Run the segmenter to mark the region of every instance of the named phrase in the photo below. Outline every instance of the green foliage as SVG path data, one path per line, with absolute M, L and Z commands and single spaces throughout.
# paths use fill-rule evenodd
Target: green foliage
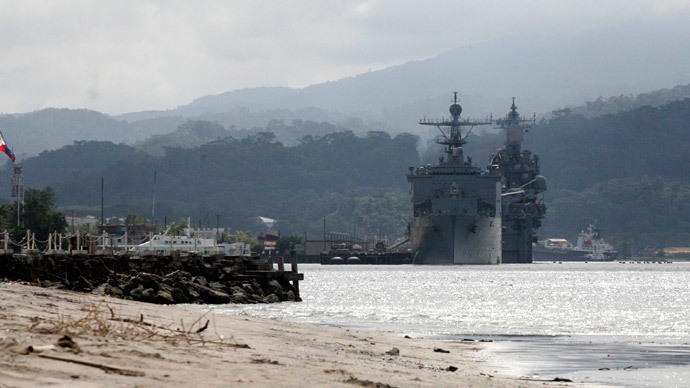
M 27 229 L 34 233 L 37 240 L 47 240 L 49 233 L 56 232 L 64 232 L 67 226 L 64 214 L 56 211 L 55 204 L 55 193 L 49 186 L 45 190 L 29 189 L 25 190 L 25 204 L 21 210 L 21 215 L 22 226 L 17 226 L 17 204 L 3 205 L 0 208 L 0 224 L 11 233 L 13 239 L 18 240 L 24 237 Z
M 285 255 L 289 253 L 290 251 L 294 249 L 295 245 L 303 243 L 303 236 L 295 235 L 288 235 L 286 236 L 281 236 L 276 243 L 276 248 L 279 253 Z
M 643 176 L 639 178 L 615 179 L 595 185 L 580 192 L 565 190 L 549 204 L 550 208 L 546 221 L 552 233 L 564 236 L 573 236 L 588 224 L 597 220 L 605 238 L 619 243 L 631 242 L 636 250 L 647 246 L 658 248 L 669 246 L 682 246 L 690 243 L 690 184 L 671 183 L 660 177 Z
M 188 227 L 186 218 L 181 218 L 180 220 L 171 224 L 168 231 L 168 235 L 175 236 L 181 236 L 185 234 L 183 229 L 188 228 Z
M 144 152 L 157 156 L 161 156 L 165 155 L 165 150 L 169 148 L 194 148 L 209 142 L 224 139 L 232 134 L 218 123 L 204 120 L 190 120 L 178 126 L 176 130 L 167 134 L 155 135 L 137 144 L 137 149 Z
M 142 224 L 146 222 L 146 220 L 142 215 L 133 213 L 128 213 L 125 219 L 125 224 L 128 226 L 140 224 Z
M 144 154 L 139 153 L 131 146 L 102 141 L 75 141 L 70 145 L 66 145 L 58 150 L 41 152 L 37 157 L 27 159 L 22 161 L 23 173 L 26 178 L 26 182 L 35 188 L 42 188 L 66 180 L 79 180 L 89 175 L 106 169 L 122 161 L 137 162 L 145 158 Z M 9 193 L 13 171 L 10 164 L 5 170 L 0 170 L 0 191 Z M 109 190 L 108 185 L 105 190 Z
M 224 242 L 233 243 L 240 242 L 248 244 L 251 246 L 251 252 L 261 252 L 263 249 L 263 245 L 254 238 L 252 232 L 248 231 L 243 231 L 239 230 L 232 234 L 223 234 L 222 241 Z
M 97 206 L 100 196 L 99 177 L 104 176 L 106 189 L 106 205 L 119 206 L 130 212 L 145 212 L 150 208 L 153 170 L 157 171 L 157 213 L 172 218 L 190 215 L 196 220 L 214 224 L 208 215 L 219 214 L 226 225 L 234 229 L 256 230 L 255 217 L 261 215 L 281 220 L 279 226 L 284 234 L 321 234 L 323 216 L 336 212 L 338 208 L 353 209 L 355 201 L 363 206 L 373 198 L 379 201 L 391 195 L 402 199 L 407 189 L 405 174 L 407 167 L 418 164 L 416 137 L 404 134 L 393 137 L 385 133 L 375 132 L 361 138 L 350 132 L 339 132 L 306 138 L 298 145 L 286 146 L 276 141 L 271 133 L 261 131 L 241 140 L 231 138 L 203 145 L 193 150 L 177 148 L 167 150 L 164 157 L 118 163 L 105 170 L 77 179 L 69 179 L 57 186 L 64 205 Z M 358 230 L 365 229 L 369 235 L 380 232 L 388 236 L 403 235 L 406 224 L 406 212 L 394 206 L 380 217 L 369 215 L 363 210 L 349 215 L 345 209 L 335 215 L 333 226 L 345 231 L 357 226 Z
M 690 84 L 686 85 L 679 85 L 669 89 L 663 89 L 645 93 L 638 94 L 637 96 L 631 95 L 620 95 L 607 98 L 599 97 L 594 101 L 588 102 L 584 105 L 573 108 L 570 111 L 575 114 L 580 114 L 586 117 L 591 117 L 617 113 L 634 109 L 644 106 L 658 107 L 673 101 L 690 98 Z
M 633 253 L 633 244 L 629 241 L 621 240 L 623 241 L 617 241 L 615 245 L 615 248 L 618 252 L 620 256 L 625 258 L 632 257 Z
M 561 189 L 580 191 L 595 184 L 618 178 L 637 178 L 647 175 L 688 182 L 688 176 L 685 166 L 690 166 L 690 137 L 686 128 L 690 120 L 690 99 L 673 102 L 658 108 L 648 106 L 617 114 L 587 119 L 580 115 L 573 115 L 553 119 L 532 129 L 527 136 L 526 147 L 540 155 L 542 171 L 549 181 L 549 198 Z

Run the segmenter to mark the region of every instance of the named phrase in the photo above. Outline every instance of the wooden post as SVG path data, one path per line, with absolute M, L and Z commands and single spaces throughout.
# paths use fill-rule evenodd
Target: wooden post
M 79 254 L 81 250 L 80 237 L 80 233 L 81 232 L 77 231 L 76 242 L 76 249 Z
M 8 233 L 6 229 L 5 228 L 4 235 L 4 247 L 5 253 L 7 253 L 8 247 L 9 234 Z
M 59 250 L 62 251 L 62 235 L 60 232 L 59 237 Z
M 128 232 L 126 229 L 124 236 L 124 242 L 125 254 L 128 253 Z
M 52 240 L 53 236 L 52 233 L 49 233 L 48 244 L 47 251 L 50 252 L 52 247 Z
M 34 250 L 38 249 L 36 247 L 36 242 L 35 231 L 32 236 L 32 249 Z
M 30 230 L 27 229 L 26 236 L 26 246 L 27 252 L 30 248 L 31 250 L 31 237 Z
M 269 255 L 267 259 L 267 261 L 272 271 L 273 267 L 273 260 L 272 256 L 269 250 Z
M 291 262 L 291 266 L 292 272 L 297 273 L 298 271 L 298 267 L 296 255 L 296 251 L 292 250 L 293 251 L 290 251 Z
M 298 273 L 298 268 L 297 264 L 296 251 L 292 250 L 290 251 L 291 263 L 291 268 L 293 273 Z M 299 281 L 297 280 L 293 280 L 293 286 L 296 292 L 296 296 L 298 299 L 300 294 L 299 289 Z
M 284 272 L 284 260 L 282 255 L 277 257 L 278 265 L 278 270 L 282 272 Z

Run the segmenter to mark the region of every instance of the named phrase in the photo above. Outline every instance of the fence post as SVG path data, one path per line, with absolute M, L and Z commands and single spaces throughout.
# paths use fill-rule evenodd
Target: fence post
M 47 251 L 51 251 L 52 245 L 52 233 L 49 233 L 48 244 Z
M 278 270 L 282 272 L 284 272 L 284 259 L 282 255 L 277 257 L 278 263 Z
M 5 228 L 4 235 L 4 247 L 5 253 L 7 253 L 8 247 L 8 240 L 9 238 L 7 230 Z
M 298 273 L 298 268 L 296 255 L 296 251 L 292 250 L 290 252 L 291 264 L 291 268 L 293 273 Z M 293 285 L 295 289 L 297 295 L 295 296 L 299 297 L 299 281 L 297 280 L 293 280 Z
M 27 252 L 30 248 L 31 250 L 31 238 L 30 231 L 31 230 L 27 229 L 26 236 L 26 246 Z

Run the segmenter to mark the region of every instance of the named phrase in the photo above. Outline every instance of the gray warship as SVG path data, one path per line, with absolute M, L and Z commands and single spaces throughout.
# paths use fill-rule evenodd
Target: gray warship
M 504 148 L 499 149 L 491 158 L 489 170 L 492 175 L 501 175 L 503 188 L 502 197 L 502 257 L 503 263 L 531 263 L 533 259 L 532 244 L 537 242 L 536 230 L 540 227 L 546 211 L 543 199 L 538 196 L 546 190 L 546 179 L 540 175 L 539 159 L 537 155 L 521 148 L 525 133 L 531 125 L 535 123 L 535 116 L 530 119 L 518 115 L 514 97 L 509 113 L 502 119 L 497 120 L 498 126 L 506 131 L 506 139 Z
M 407 178 L 411 187 L 411 209 L 408 230 L 409 246 L 413 254 L 413 263 L 418 264 L 500 264 L 502 260 L 501 233 L 501 199 L 502 189 L 501 176 L 496 173 L 491 173 L 472 163 L 471 157 L 465 157 L 462 146 L 467 143 L 467 137 L 474 126 L 491 124 L 491 120 L 477 121 L 466 119 L 461 120 L 462 107 L 458 103 L 456 91 L 450 109 L 451 118 L 436 120 L 421 119 L 419 125 L 436 126 L 442 134 L 435 141 L 445 147 L 445 157 L 441 156 L 438 164 L 410 168 Z M 462 128 L 469 128 L 466 132 L 462 134 Z

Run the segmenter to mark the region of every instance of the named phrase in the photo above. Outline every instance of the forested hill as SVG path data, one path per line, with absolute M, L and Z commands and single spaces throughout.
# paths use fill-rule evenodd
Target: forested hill
M 346 130 L 321 136 L 303 136 L 297 144 L 287 145 L 277 141 L 275 134 L 255 128 L 248 137 L 240 139 L 228 135 L 199 146 L 182 147 L 172 143 L 158 144 L 161 156 L 138 152 L 134 147 L 106 142 L 79 142 L 55 151 L 45 152 L 24 162 L 26 182 L 31 187 L 54 186 L 61 207 L 79 212 L 99 212 L 101 176 L 105 181 L 106 215 L 124 215 L 132 211 L 150 217 L 154 170 L 158 175 L 156 217 L 159 225 L 165 215 L 170 221 L 188 216 L 207 225 L 214 225 L 215 215 L 219 214 L 222 226 L 255 230 L 254 217 L 264 216 L 278 219 L 281 232 L 320 234 L 324 215 L 328 230 L 351 231 L 356 227 L 359 233 L 399 236 L 404 233 L 409 209 L 408 185 L 405 179 L 406 167 L 435 161 L 441 148 L 429 148 L 424 159 L 420 159 L 418 138 L 407 133 L 393 137 L 385 132 L 370 132 L 362 137 Z M 577 114 L 565 115 L 541 122 L 527 133 L 524 147 L 540 155 L 542 170 L 548 181 L 548 190 L 545 194 L 548 212 L 540 237 L 565 237 L 571 239 L 590 222 L 598 221 L 606 237 L 616 241 L 627 241 L 636 246 L 690 245 L 690 171 L 690 98 L 657 107 L 646 106 L 624 112 L 592 118 Z M 472 135 L 465 151 L 480 165 L 486 165 L 489 155 L 503 144 L 503 134 Z M 225 135 L 225 128 L 206 122 L 188 122 L 196 135 L 209 138 Z M 293 131 L 313 128 L 316 132 L 339 129 L 324 123 L 314 125 L 274 123 L 271 129 Z M 2 181 L 9 182 L 9 171 Z
M 690 84 L 685 85 L 678 85 L 669 89 L 663 89 L 642 93 L 635 95 L 623 95 L 613 96 L 606 98 L 600 97 L 593 101 L 590 101 L 582 105 L 560 111 L 564 113 L 580 114 L 588 118 L 609 114 L 614 114 L 619 112 L 626 111 L 645 106 L 659 107 L 673 101 L 682 100 L 690 97 Z
M 530 130 L 525 146 L 540 154 L 544 173 L 549 178 L 551 190 L 567 189 L 582 190 L 595 184 L 618 178 L 649 176 L 661 176 L 667 179 L 690 183 L 690 130 L 690 98 L 680 101 L 675 101 L 660 107 L 646 106 L 613 115 L 608 115 L 587 119 L 580 115 L 570 115 L 553 119 Z
M 18 164 L 22 166 L 26 187 L 41 188 L 59 182 L 82 179 L 92 173 L 104 170 L 121 161 L 126 160 L 133 162 L 138 162 L 148 157 L 146 154 L 139 152 L 131 146 L 104 141 L 76 141 L 72 144 L 65 146 L 57 150 L 43 151 L 37 156 L 22 161 Z M 7 160 L 5 168 L 0 170 L 0 193 L 6 193 L 10 192 L 11 177 L 13 173 L 11 161 Z M 8 193 L 0 196 L 5 198 L 10 197 Z
M 657 107 L 645 106 L 625 112 L 588 119 L 581 115 L 573 114 L 553 119 L 534 128 L 527 134 L 526 146 L 541 156 L 542 171 L 549 181 L 549 189 L 545 196 L 549 210 L 542 235 L 573 237 L 591 222 L 598 221 L 605 233 L 614 240 L 625 241 L 638 248 L 646 246 L 690 245 L 690 130 L 690 98 Z
M 329 230 L 351 230 L 357 225 L 359 233 L 401 235 L 405 228 L 407 207 L 405 174 L 408 166 L 419 164 L 416 149 L 417 137 L 403 134 L 392 138 L 386 132 L 371 132 L 361 138 L 350 132 L 338 132 L 319 137 L 305 136 L 299 145 L 287 146 L 275 141 L 272 133 L 262 132 L 240 140 L 228 137 L 193 149 L 169 148 L 163 157 L 140 160 L 122 160 L 103 170 L 54 184 L 60 205 L 69 208 L 97 210 L 100 202 L 100 177 L 104 178 L 107 213 L 121 215 L 131 211 L 150 216 L 153 187 L 153 173 L 157 170 L 157 194 L 156 215 L 161 225 L 164 214 L 170 220 L 188 216 L 207 224 L 220 214 L 221 224 L 235 228 L 256 229 L 253 217 L 264 216 L 279 219 L 282 233 L 321 233 L 322 219 L 326 215 Z

